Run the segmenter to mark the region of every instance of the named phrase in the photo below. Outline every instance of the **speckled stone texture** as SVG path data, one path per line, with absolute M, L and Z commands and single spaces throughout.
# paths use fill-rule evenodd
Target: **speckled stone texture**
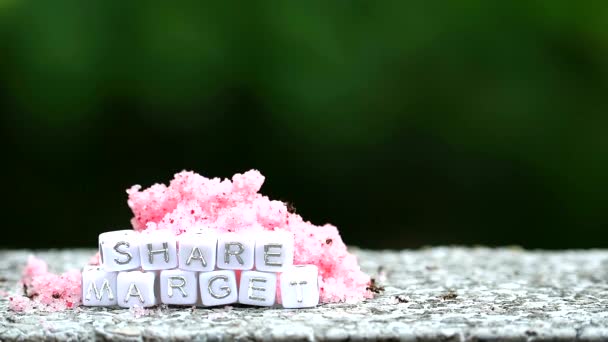
M 9 311 L 6 297 L 0 301 L 0 340 L 79 340 L 86 339 L 109 340 L 350 340 L 376 339 L 418 341 L 533 341 L 608 340 L 608 250 L 544 252 L 526 251 L 516 248 L 493 249 L 483 248 L 453 248 L 441 247 L 418 250 L 396 251 L 370 251 L 353 249 L 365 271 L 372 275 L 384 290 L 372 300 L 356 304 L 326 304 L 313 309 L 295 310 L 241 307 L 208 309 L 200 308 L 160 308 L 152 310 L 148 315 L 137 318 L 128 309 L 80 308 L 74 311 L 52 313 L 22 314 Z M 13 292 L 29 251 L 1 251 L 0 256 L 0 289 Z M 58 271 L 85 264 L 94 250 L 62 250 L 36 253 Z

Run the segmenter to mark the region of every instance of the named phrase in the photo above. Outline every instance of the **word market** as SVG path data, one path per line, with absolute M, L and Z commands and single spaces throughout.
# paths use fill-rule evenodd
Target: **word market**
M 206 229 L 194 229 L 177 236 L 168 231 L 161 230 L 138 232 L 131 230 L 110 231 L 99 235 L 100 266 L 87 266 L 82 273 L 82 301 L 85 306 L 149 307 L 159 304 L 198 306 L 213 306 L 237 303 L 259 306 L 274 306 L 280 304 L 285 308 L 296 308 L 315 307 L 319 302 L 318 269 L 315 265 L 293 265 L 294 245 L 293 235 L 285 231 L 264 231 L 245 234 L 233 233 L 219 233 Z

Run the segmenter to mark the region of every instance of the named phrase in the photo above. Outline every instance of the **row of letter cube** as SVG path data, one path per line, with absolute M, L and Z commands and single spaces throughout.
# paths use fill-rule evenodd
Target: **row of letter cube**
M 237 276 L 235 270 L 220 270 L 208 272 L 195 272 L 176 269 L 157 272 L 130 271 L 122 272 L 107 272 L 101 267 L 89 267 L 83 270 L 82 277 L 83 305 L 88 306 L 110 306 L 131 307 L 136 306 L 147 307 L 159 304 L 213 306 L 237 303 L 260 306 L 275 306 L 277 282 L 280 281 L 281 300 L 283 308 L 300 308 L 317 306 L 319 300 L 318 269 L 313 264 L 303 266 L 291 266 L 280 274 L 280 280 L 276 279 L 278 274 L 258 271 L 241 271 L 240 276 L 240 283 L 237 283 Z
M 255 235 L 230 233 L 217 234 L 209 230 L 194 230 L 175 237 L 171 232 L 161 230 L 138 233 L 132 230 L 122 230 L 103 233 L 99 235 L 99 245 L 101 261 L 106 271 L 120 271 L 133 270 L 141 268 L 147 271 L 179 268 L 183 270 L 205 272 L 217 269 L 242 270 L 250 270 L 254 268 L 259 271 L 280 272 L 293 264 L 294 244 L 293 235 L 288 232 L 260 232 Z

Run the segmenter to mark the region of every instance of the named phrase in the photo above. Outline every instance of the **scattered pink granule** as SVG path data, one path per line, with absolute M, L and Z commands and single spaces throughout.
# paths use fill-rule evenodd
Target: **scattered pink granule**
M 90 265 L 97 266 L 101 264 L 100 255 L 99 251 L 89 259 L 88 265 Z
M 143 230 L 168 229 L 176 234 L 180 234 L 192 227 L 208 227 L 221 232 L 241 232 L 261 230 L 285 230 L 293 233 L 295 240 L 294 264 L 315 264 L 319 269 L 320 302 L 357 301 L 373 296 L 367 288 L 371 279 L 361 271 L 355 256 L 349 253 L 335 226 L 328 224 L 319 227 L 302 219 L 300 215 L 290 212 L 285 203 L 271 199 L 258 193 L 265 179 L 256 169 L 241 174 L 235 174 L 231 180 L 209 179 L 193 172 L 184 171 L 177 174 L 168 186 L 161 184 L 156 184 L 141 192 L 141 186 L 136 185 L 127 190 L 129 196 L 128 203 L 134 214 L 131 222 L 135 230 Z
M 28 311 L 33 309 L 37 309 L 45 311 L 56 311 L 75 308 L 80 305 L 81 299 L 81 273 L 77 270 L 69 271 L 59 275 L 48 272 L 47 263 L 31 255 L 23 272 L 21 282 L 23 286 L 24 295 L 9 296 L 9 308 L 14 311 Z
M 151 315 L 152 311 L 153 310 L 146 309 L 137 305 L 132 306 L 134 307 L 129 308 L 129 310 L 133 316 L 135 318 L 139 318 L 144 316 Z

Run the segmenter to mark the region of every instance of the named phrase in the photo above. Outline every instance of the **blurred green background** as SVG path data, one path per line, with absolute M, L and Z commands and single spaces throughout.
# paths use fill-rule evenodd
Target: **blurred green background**
M 291 201 L 303 217 L 319 224 L 336 223 L 348 244 L 372 248 L 397 248 L 444 244 L 520 245 L 530 248 L 608 247 L 608 2 L 538 1 L 459 1 L 451 2 L 369 1 L 306 1 L 226 2 L 210 5 L 204 2 L 66 1 L 0 0 L 0 93 L 4 238 L 0 238 L 0 247 L 94 247 L 99 232 L 127 226 L 131 217 L 124 190 L 133 184 L 167 183 L 174 173 L 186 168 L 212 177 L 224 177 L 256 167 L 268 178 L 262 192 L 273 198 Z

